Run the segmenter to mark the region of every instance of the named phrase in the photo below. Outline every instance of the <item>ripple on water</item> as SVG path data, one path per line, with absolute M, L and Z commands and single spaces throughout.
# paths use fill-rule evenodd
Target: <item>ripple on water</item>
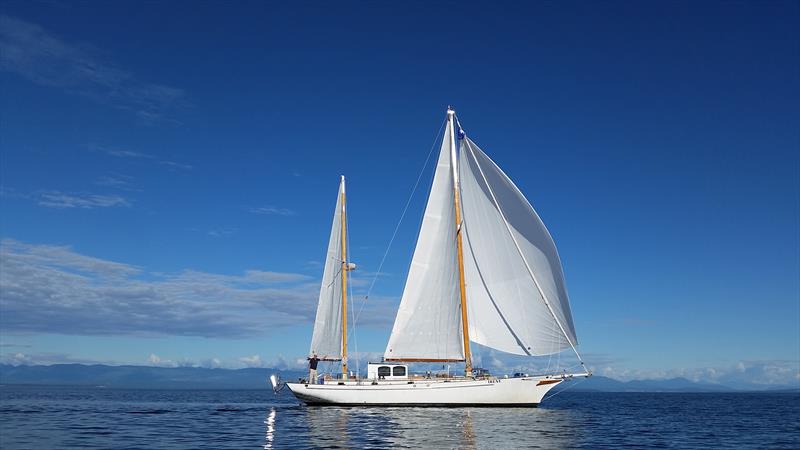
M 46 447 L 101 448 L 309 448 L 615 448 L 627 447 L 672 448 L 800 448 L 800 394 L 621 394 L 565 392 L 539 408 L 367 408 L 307 407 L 299 405 L 290 395 L 273 396 L 270 391 L 165 391 L 64 388 L 9 388 L 0 392 L 0 446 L 4 449 Z

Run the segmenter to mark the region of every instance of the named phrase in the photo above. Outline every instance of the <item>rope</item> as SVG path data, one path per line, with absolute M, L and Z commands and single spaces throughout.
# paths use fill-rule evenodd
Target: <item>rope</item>
M 589 378 L 584 378 L 581 380 L 575 381 L 575 383 L 550 395 L 543 398 L 542 400 L 543 402 L 546 398 L 548 400 L 568 390 L 573 388 L 583 382 L 587 380 Z
M 354 319 L 354 327 L 371 293 L 388 255 L 403 220 L 408 210 L 412 200 L 429 162 L 446 122 L 445 119 L 442 123 L 434 139 L 426 159 L 409 196 L 399 220 L 395 228 L 373 279 L 362 302 L 358 312 Z
M 551 347 L 550 352 L 548 357 L 548 361 L 546 371 L 549 372 L 551 367 L 552 359 L 554 351 L 556 344 L 556 340 L 552 338 L 551 343 Z M 551 332 L 554 336 L 555 334 L 555 322 L 551 322 L 552 327 Z

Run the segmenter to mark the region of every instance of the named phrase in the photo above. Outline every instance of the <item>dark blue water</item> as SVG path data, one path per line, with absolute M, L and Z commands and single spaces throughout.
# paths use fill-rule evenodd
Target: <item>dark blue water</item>
M 0 386 L 0 447 L 4 449 L 33 448 L 293 448 L 607 448 L 634 447 L 681 448 L 800 448 L 800 394 L 696 394 L 584 393 L 567 391 L 548 400 L 539 409 L 447 408 L 361 408 L 307 407 L 300 405 L 286 391 L 275 397 L 269 390 L 130 390 L 87 388 Z

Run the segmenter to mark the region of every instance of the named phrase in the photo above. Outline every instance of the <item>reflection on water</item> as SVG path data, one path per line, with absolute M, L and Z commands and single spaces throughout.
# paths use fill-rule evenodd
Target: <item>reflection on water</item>
M 708 448 L 719 449 L 762 448 L 799 450 L 800 446 L 800 395 L 763 393 L 709 394 L 681 394 L 564 392 L 537 409 L 523 408 L 346 408 L 301 406 L 288 391 L 275 396 L 270 389 L 250 390 L 139 390 L 33 386 L 5 386 L 0 389 L 0 449 L 59 448 L 153 448 L 179 450 L 187 448 L 236 449 L 260 447 L 270 449 L 351 448 L 571 448 Z
M 263 449 L 273 449 L 273 444 L 275 428 L 276 408 L 272 407 L 265 421 L 266 427 L 266 442 Z
M 267 421 L 266 448 L 274 448 L 275 429 L 290 428 L 286 432 L 295 439 L 291 442 L 293 448 L 461 448 L 467 449 L 486 448 L 513 448 L 528 447 L 561 448 L 574 446 L 576 432 L 568 415 L 575 413 L 565 410 L 557 410 L 526 408 L 404 408 L 379 407 L 369 408 L 327 406 L 323 407 L 299 405 L 281 410 L 280 420 L 275 425 L 275 408 L 271 408 Z M 289 442 L 281 441 L 280 448 Z
M 464 421 L 462 425 L 462 437 L 463 435 L 462 444 L 464 445 L 458 446 L 461 448 L 472 449 L 476 448 L 475 443 L 475 436 L 472 421 L 472 411 L 466 411 L 464 415 Z
M 549 400 L 539 409 L 445 408 L 349 408 L 301 406 L 288 391 L 275 396 L 271 390 L 131 390 L 72 387 L 8 386 L 0 387 L 0 449 L 83 448 L 236 449 L 261 447 L 267 449 L 356 448 L 586 448 L 626 448 L 800 449 L 800 395 L 763 393 L 697 394 L 609 393 L 565 393 Z

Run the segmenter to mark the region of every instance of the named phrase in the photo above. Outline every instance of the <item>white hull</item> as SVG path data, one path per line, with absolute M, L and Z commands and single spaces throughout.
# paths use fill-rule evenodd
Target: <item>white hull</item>
M 384 381 L 374 384 L 367 380 L 359 382 L 333 383 L 317 385 L 312 384 L 290 383 L 286 384 L 296 397 L 307 404 L 314 405 L 409 406 L 537 406 L 548 391 L 564 380 L 560 378 L 527 377 L 521 378 L 486 379 L 457 379 L 448 381 L 424 379 L 411 382 L 403 381 Z

